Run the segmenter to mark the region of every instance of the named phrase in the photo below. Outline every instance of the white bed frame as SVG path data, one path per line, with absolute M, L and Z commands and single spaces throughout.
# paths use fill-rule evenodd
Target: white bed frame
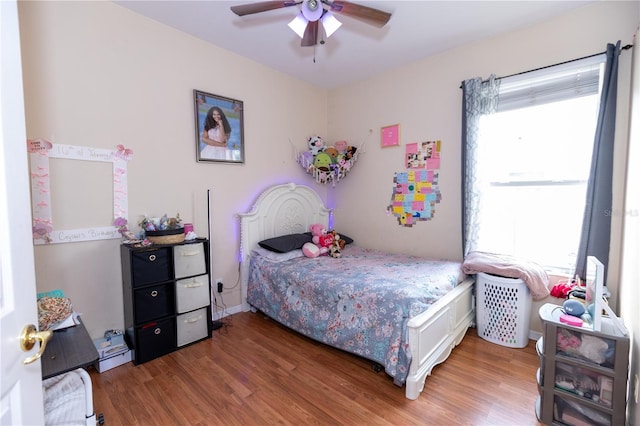
M 471 276 L 426 311 L 408 321 L 410 351 L 412 359 L 406 383 L 406 398 L 417 399 L 423 388 L 427 376 L 431 374 L 433 367 L 445 361 L 455 346 L 461 342 L 468 328 L 475 319 L 473 296 L 473 280 Z M 261 240 L 287 234 L 307 232 L 310 224 L 321 223 L 329 227 L 332 210 L 326 207 L 316 192 L 306 186 L 290 183 L 271 187 L 260 195 L 250 212 L 239 214 L 241 235 L 241 267 L 242 307 L 243 311 L 249 311 L 252 307 L 246 302 L 249 270 L 249 259 L 251 251 Z

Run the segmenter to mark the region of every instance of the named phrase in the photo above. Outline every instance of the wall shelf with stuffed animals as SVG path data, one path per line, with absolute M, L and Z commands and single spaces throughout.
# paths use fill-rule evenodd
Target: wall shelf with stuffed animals
M 319 136 L 313 136 L 308 139 L 309 150 L 298 153 L 297 158 L 297 162 L 304 168 L 307 173 L 312 175 L 317 183 L 326 184 L 330 183 L 334 186 L 341 179 L 345 178 L 355 163 L 359 154 L 360 150 L 353 146 L 348 145 L 346 141 L 338 141 L 332 146 L 326 146 L 324 140 Z

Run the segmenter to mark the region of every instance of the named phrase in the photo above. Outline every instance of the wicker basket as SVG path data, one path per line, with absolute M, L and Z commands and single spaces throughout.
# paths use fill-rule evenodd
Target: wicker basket
M 178 228 L 176 229 L 165 230 L 159 231 L 146 231 L 146 238 L 150 241 L 155 244 L 174 244 L 183 242 L 185 239 L 184 228 Z

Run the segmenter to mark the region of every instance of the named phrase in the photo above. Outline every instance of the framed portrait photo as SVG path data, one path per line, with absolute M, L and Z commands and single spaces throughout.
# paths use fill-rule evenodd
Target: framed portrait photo
M 243 105 L 242 101 L 224 97 L 200 91 L 194 90 L 195 129 L 196 143 L 196 157 L 198 162 L 218 162 L 244 164 L 244 140 Z
M 401 125 L 397 124 L 386 126 L 381 128 L 381 145 L 383 148 L 386 147 L 399 146 L 400 142 L 400 126 Z

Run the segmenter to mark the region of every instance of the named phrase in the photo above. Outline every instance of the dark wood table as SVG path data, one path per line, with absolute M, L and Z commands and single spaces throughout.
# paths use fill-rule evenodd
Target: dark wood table
M 99 354 L 93 342 L 80 318 L 78 318 L 80 323 L 76 326 L 54 331 L 51 340 L 49 341 L 41 358 L 42 362 L 42 377 L 45 379 L 74 370 L 78 368 L 84 368 L 94 364 L 99 360 Z

